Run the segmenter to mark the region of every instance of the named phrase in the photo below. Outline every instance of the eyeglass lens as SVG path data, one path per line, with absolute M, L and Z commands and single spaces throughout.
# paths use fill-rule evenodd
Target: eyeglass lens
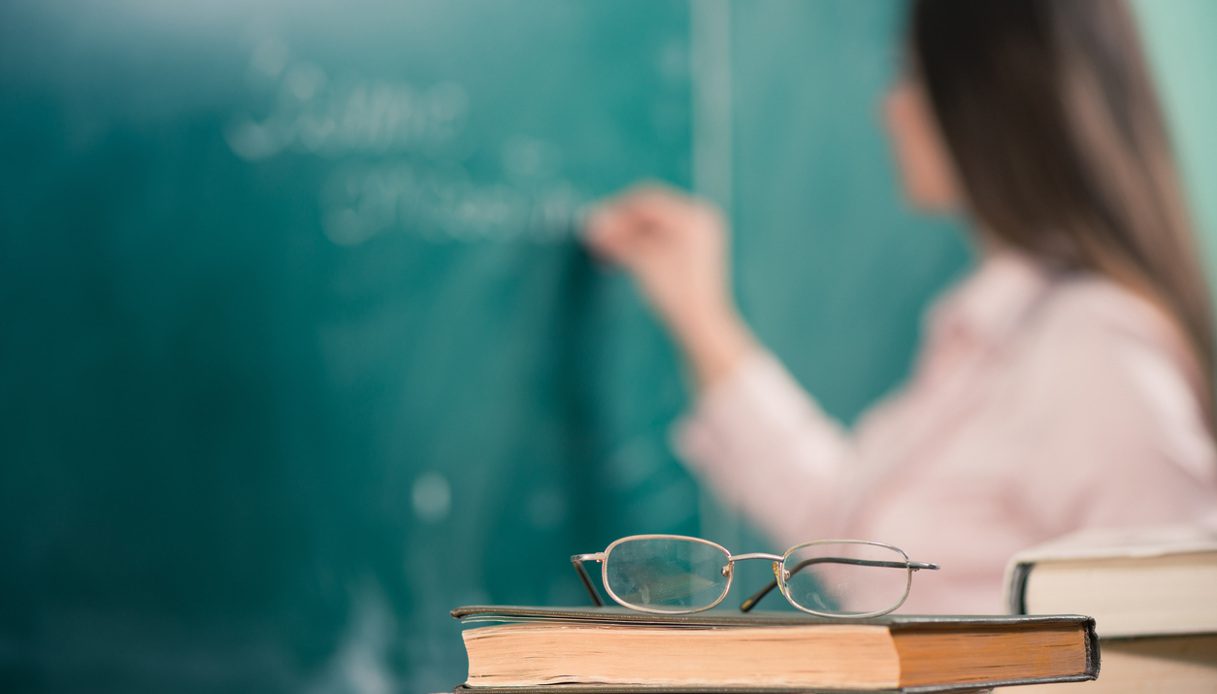
M 677 613 L 708 607 L 721 599 L 728 589 L 730 580 L 725 570 L 729 563 L 729 555 L 719 547 L 689 539 L 669 538 L 638 538 L 624 541 L 612 547 L 604 561 L 606 587 L 621 601 L 632 607 L 640 607 L 652 610 Z
M 787 595 L 796 605 L 818 612 L 843 615 L 875 613 L 892 609 L 901 603 L 907 594 L 911 578 L 907 556 L 893 548 L 860 543 L 813 543 L 793 548 L 786 556 L 783 565 Z

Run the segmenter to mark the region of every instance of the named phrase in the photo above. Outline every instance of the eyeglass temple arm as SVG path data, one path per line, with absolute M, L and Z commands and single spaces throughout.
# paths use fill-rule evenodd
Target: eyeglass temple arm
M 584 565 L 585 561 L 602 561 L 602 555 L 598 554 L 580 554 L 571 556 L 571 561 L 572 565 L 578 574 L 584 586 L 587 590 L 594 604 L 598 607 L 603 606 L 603 602 L 590 577 Z
M 842 557 L 815 557 L 804 560 L 796 565 L 789 574 L 794 575 L 808 566 L 821 563 L 846 564 L 850 565 L 908 569 L 912 571 L 925 570 L 939 570 L 939 566 L 931 563 L 913 562 L 903 562 L 859 559 Z M 748 612 L 753 608 L 778 585 L 776 577 L 760 590 L 745 600 L 740 606 L 741 612 Z

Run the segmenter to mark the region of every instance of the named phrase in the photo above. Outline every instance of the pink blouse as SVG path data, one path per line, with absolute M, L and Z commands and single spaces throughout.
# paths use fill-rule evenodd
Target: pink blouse
M 851 433 L 829 418 L 771 355 L 758 351 L 702 394 L 691 413 L 676 426 L 676 444 L 681 457 L 708 482 L 725 502 L 738 508 L 785 547 L 820 538 L 872 539 L 903 547 L 914 561 L 937 562 L 943 570 L 916 574 L 904 612 L 1004 612 L 1002 576 L 1007 559 L 1018 550 L 1084 527 L 1187 522 L 1217 512 L 1217 455 L 1187 370 L 1185 354 L 1162 314 L 1149 303 L 1109 281 L 1092 276 L 1054 277 L 1020 255 L 1002 254 L 990 259 L 930 311 L 922 354 L 907 385 L 866 414 Z

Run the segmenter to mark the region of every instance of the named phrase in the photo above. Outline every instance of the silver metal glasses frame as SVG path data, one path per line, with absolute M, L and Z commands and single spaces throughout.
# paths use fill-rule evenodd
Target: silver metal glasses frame
M 747 613 L 776 586 L 791 605 L 803 612 L 829 618 L 862 618 L 875 617 L 890 613 L 904 604 L 911 589 L 912 573 L 921 570 L 939 570 L 936 564 L 910 561 L 908 555 L 901 549 L 892 545 L 873 541 L 845 539 L 832 539 L 812 541 L 794 546 L 781 555 L 761 552 L 742 553 L 734 555 L 722 545 L 702 538 L 670 534 L 642 534 L 620 538 L 611 543 L 601 552 L 573 555 L 570 560 L 597 607 L 604 605 L 583 564 L 589 560 L 601 563 L 601 580 L 605 590 L 614 601 L 623 607 L 642 612 L 658 614 L 689 614 L 711 609 L 722 603 L 729 593 L 733 582 L 735 561 L 762 559 L 773 562 L 774 581 L 741 603 L 740 610 Z M 608 579 L 607 561 L 616 547 L 626 542 L 652 539 L 666 539 L 700 543 L 716 549 L 726 557 L 727 562 L 721 571 L 728 581 L 717 599 L 708 605 L 685 609 L 658 609 L 631 603 L 616 595 Z M 842 614 L 811 609 L 800 604 L 791 597 L 787 581 L 791 576 L 812 564 L 821 562 L 843 563 L 890 568 L 901 568 L 907 571 L 903 593 L 899 601 L 887 609 L 868 612 Z M 785 563 L 795 552 L 810 547 L 830 544 L 851 544 L 872 546 L 894 551 L 902 557 L 903 561 L 893 562 L 836 557 L 813 558 L 798 563 L 791 570 Z

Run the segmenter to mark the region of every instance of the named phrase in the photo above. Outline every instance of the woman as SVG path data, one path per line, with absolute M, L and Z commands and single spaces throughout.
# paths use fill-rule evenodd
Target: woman
M 655 186 L 636 189 L 602 205 L 589 223 L 588 242 L 594 251 L 629 270 L 678 343 L 697 381 L 696 406 L 677 431 L 681 456 L 724 497 L 786 545 L 817 538 L 852 537 L 895 543 L 914 556 L 941 563 L 945 570 L 918 582 L 906 606 L 911 611 L 989 612 L 1001 609 L 1001 572 L 1012 552 L 1082 527 L 1191 521 L 1217 508 L 1217 473 L 1213 436 L 1213 338 L 1208 297 L 1160 112 L 1129 9 L 1116 0 L 917 0 L 910 10 L 906 72 L 886 97 L 885 115 L 908 197 L 919 209 L 963 214 L 973 226 L 980 267 L 929 312 L 921 356 L 907 385 L 866 415 L 851 434 L 835 424 L 753 338 L 730 299 L 723 222 L 713 208 Z

